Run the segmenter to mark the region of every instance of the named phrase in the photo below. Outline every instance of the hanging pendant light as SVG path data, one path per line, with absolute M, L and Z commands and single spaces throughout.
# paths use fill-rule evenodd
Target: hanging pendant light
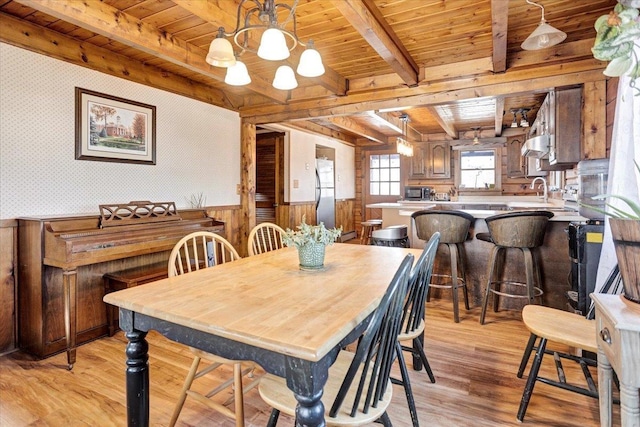
M 312 40 L 310 40 L 305 50 L 300 57 L 299 64 L 296 71 L 300 75 L 304 77 L 317 77 L 322 75 L 325 71 L 320 54 L 318 52 L 315 48 Z
M 207 63 L 215 66 L 227 68 L 233 66 L 236 61 L 232 45 L 225 37 L 232 38 L 241 55 L 248 51 L 256 54 L 263 59 L 273 61 L 281 61 L 290 57 L 290 52 L 299 45 L 307 47 L 300 56 L 299 64 L 296 69 L 299 75 L 305 77 L 317 77 L 324 74 L 325 70 L 320 54 L 311 41 L 306 45 L 298 39 L 296 11 L 298 0 L 294 0 L 292 4 L 278 3 L 274 0 L 237 0 L 236 28 L 228 34 L 223 27 L 219 28 L 216 37 L 211 43 L 206 59 Z M 273 84 L 277 89 L 290 90 L 298 86 L 294 75 L 290 76 L 288 71 L 276 72 L 276 77 Z M 251 81 L 243 63 L 239 69 L 228 72 L 225 78 L 237 85 L 246 84 Z M 260 43 L 257 48 L 249 41 L 258 39 L 260 36 Z M 289 11 L 285 18 L 283 10 Z M 278 22 L 279 15 L 283 19 Z
M 512 108 L 511 112 L 513 113 L 513 120 L 510 127 L 512 128 L 516 128 L 518 127 L 517 116 L 517 110 L 513 110 Z
M 521 112 L 522 117 L 520 123 L 520 127 L 521 127 L 525 128 L 530 126 L 527 117 L 527 112 L 530 110 L 526 109 L 522 109 Z
M 251 79 L 248 73 L 247 66 L 242 62 L 236 59 L 236 63 L 232 66 L 227 68 L 227 72 L 225 76 L 225 83 L 234 86 L 243 86 L 251 83 Z
M 223 27 L 219 27 L 217 36 L 211 43 L 205 61 L 211 65 L 224 68 L 229 67 L 235 64 L 236 60 L 231 43 L 223 37 L 225 36 Z
M 275 76 L 273 83 L 273 87 L 277 89 L 284 90 L 291 90 L 297 87 L 298 85 L 295 75 L 292 68 L 286 65 L 278 67 L 276 71 Z
M 278 29 L 274 27 L 269 27 L 262 35 L 260 44 L 257 53 L 260 58 L 267 60 L 276 61 L 283 60 L 289 57 L 290 55 L 289 49 L 286 42 L 284 34 Z
M 398 137 L 396 141 L 396 150 L 398 154 L 403 155 L 409 157 L 413 157 L 413 145 L 408 141 L 407 136 L 407 130 L 409 118 L 407 114 L 403 114 L 399 117 L 402 123 L 402 137 Z
M 542 8 L 542 15 L 541 20 L 537 28 L 533 32 L 521 45 L 522 49 L 527 50 L 537 50 L 553 46 L 565 40 L 567 36 L 565 33 L 557 29 L 546 23 L 544 16 L 544 7 L 529 0 L 526 0 L 526 3 Z

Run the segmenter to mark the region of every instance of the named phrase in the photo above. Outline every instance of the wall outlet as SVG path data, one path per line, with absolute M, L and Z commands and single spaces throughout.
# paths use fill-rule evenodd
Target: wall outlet
M 293 182 L 293 188 L 299 188 L 299 181 L 298 179 L 294 179 Z
M 239 195 L 241 194 L 241 186 L 242 185 L 238 184 L 236 186 L 236 194 Z

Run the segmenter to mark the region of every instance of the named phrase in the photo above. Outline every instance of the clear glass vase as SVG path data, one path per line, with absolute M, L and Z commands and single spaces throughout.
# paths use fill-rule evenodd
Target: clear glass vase
M 298 247 L 299 263 L 301 269 L 306 270 L 313 270 L 322 269 L 324 264 L 325 250 L 325 244 L 310 242 L 302 246 Z

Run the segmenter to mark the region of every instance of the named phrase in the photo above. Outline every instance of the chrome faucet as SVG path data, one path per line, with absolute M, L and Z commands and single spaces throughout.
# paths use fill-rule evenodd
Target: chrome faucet
M 533 189 L 535 188 L 535 184 L 537 180 L 541 180 L 542 181 L 543 191 L 543 199 L 544 203 L 548 203 L 548 188 L 546 179 L 542 177 L 536 177 L 532 182 L 530 188 Z

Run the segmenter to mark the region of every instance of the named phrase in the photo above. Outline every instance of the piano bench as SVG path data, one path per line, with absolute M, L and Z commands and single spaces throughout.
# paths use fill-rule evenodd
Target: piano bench
M 104 274 L 103 277 L 105 289 L 105 294 L 108 293 L 126 289 L 168 277 L 168 268 L 166 262 L 153 264 Z M 119 329 L 119 320 L 118 307 L 107 304 L 107 320 L 109 332 L 109 336 L 113 336 L 115 332 Z

